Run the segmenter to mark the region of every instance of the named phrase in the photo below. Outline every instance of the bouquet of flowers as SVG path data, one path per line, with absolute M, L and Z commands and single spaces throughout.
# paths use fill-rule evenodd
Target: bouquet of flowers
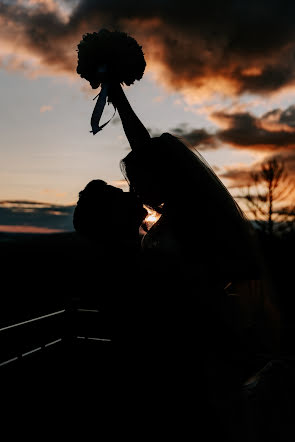
M 89 81 L 92 88 L 95 89 L 101 86 L 101 91 L 91 118 L 92 133 L 95 134 L 105 126 L 108 122 L 99 127 L 99 121 L 103 111 L 108 95 L 108 84 L 111 82 L 118 82 L 122 84 L 131 85 L 134 81 L 142 79 L 146 64 L 141 46 L 139 46 L 135 39 L 123 32 L 102 29 L 98 32 L 90 33 L 85 34 L 78 45 L 78 59 L 77 72 L 81 77 Z

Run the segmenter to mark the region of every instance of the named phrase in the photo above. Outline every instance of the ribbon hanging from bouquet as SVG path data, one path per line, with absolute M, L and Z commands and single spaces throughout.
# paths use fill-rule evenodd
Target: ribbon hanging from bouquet
M 106 122 L 100 126 L 100 121 L 103 111 L 105 107 L 108 95 L 108 85 L 107 83 L 103 83 L 101 87 L 100 93 L 93 99 L 97 98 L 97 101 L 94 108 L 91 119 L 91 123 L 92 131 L 89 131 L 94 135 L 98 132 L 102 130 L 111 120 L 114 116 L 116 112 L 116 108 L 114 107 L 115 111 L 111 118 Z

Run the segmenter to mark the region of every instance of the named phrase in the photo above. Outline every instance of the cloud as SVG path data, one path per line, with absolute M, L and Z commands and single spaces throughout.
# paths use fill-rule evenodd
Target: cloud
M 25 233 L 44 234 L 55 233 L 64 232 L 64 230 L 62 229 L 55 229 L 43 227 L 30 226 L 18 225 L 1 225 L 0 223 L 0 232 L 13 233 Z
M 284 110 L 280 109 L 275 109 L 259 117 L 247 112 L 230 113 L 221 111 L 215 113 L 211 116 L 223 129 L 216 132 L 216 135 L 222 143 L 226 143 L 238 148 L 245 148 L 260 151 L 276 151 L 288 149 L 295 149 L 295 106 L 293 105 Z
M 45 112 L 51 111 L 53 108 L 51 105 L 44 105 L 40 107 L 40 113 L 44 113 Z
M 195 129 L 189 128 L 187 124 L 183 123 L 170 130 L 171 133 L 182 138 L 190 145 L 200 150 L 213 149 L 221 148 L 226 144 L 238 150 L 246 149 L 258 154 L 260 154 L 260 159 L 249 166 L 241 165 L 227 166 L 224 172 L 218 171 L 219 177 L 229 180 L 232 187 L 239 186 L 247 186 L 251 181 L 250 174 L 252 171 L 259 170 L 262 161 L 278 156 L 283 159 L 290 176 L 295 178 L 295 105 L 291 105 L 285 109 L 277 108 L 270 111 L 259 117 L 249 112 L 237 109 L 236 111 L 221 110 L 211 114 L 211 119 L 221 127 L 216 129 L 214 133 L 210 133 L 205 129 Z
M 10 54 L 15 54 L 19 69 L 28 59 L 36 65 L 30 69 L 42 72 L 60 73 L 75 76 L 77 58 L 75 50 L 83 33 L 96 31 L 103 27 L 127 31 L 136 38 L 143 47 L 149 67 L 162 83 L 174 89 L 178 88 L 191 95 L 207 90 L 211 93 L 217 91 L 222 93 L 239 95 L 246 92 L 265 95 L 295 84 L 295 34 L 294 19 L 295 5 L 293 1 L 285 0 L 283 8 L 278 0 L 220 2 L 216 0 L 209 0 L 203 3 L 186 0 L 181 2 L 161 0 L 138 1 L 128 0 L 121 2 L 113 0 L 81 0 L 77 2 L 61 2 L 53 0 L 8 0 L 0 4 L 0 33 L 1 51 L 5 59 Z
M 264 156 L 270 154 L 280 154 L 288 157 L 295 154 L 295 105 L 292 105 L 285 109 L 277 108 L 266 113 L 259 117 L 247 111 L 236 108 L 232 108 L 238 110 L 221 110 L 211 113 L 210 119 L 216 123 L 219 128 L 217 127 L 214 132 L 210 132 L 204 128 L 199 128 L 195 129 L 190 127 L 186 123 L 182 123 L 175 127 L 170 129 L 169 132 L 178 137 L 183 139 L 189 146 L 198 148 L 198 150 L 215 149 L 223 147 L 226 143 L 236 149 L 246 149 L 258 153 L 264 153 Z M 149 129 L 151 136 L 160 136 L 161 132 L 157 129 Z
M 242 166 L 231 166 L 226 167 L 226 171 L 220 174 L 219 176 L 223 179 L 229 180 L 230 183 L 229 188 L 234 187 L 245 187 L 251 184 L 251 172 L 257 169 L 251 167 L 247 167 L 240 165 Z
M 215 149 L 219 146 L 218 140 L 215 134 L 211 134 L 203 128 L 199 129 L 189 129 L 185 123 L 184 123 L 176 127 L 171 129 L 170 132 L 174 135 L 178 137 L 183 138 L 185 142 L 187 142 L 189 146 L 198 148 L 198 150 Z
M 15 226 L 11 229 L 19 229 L 19 226 L 24 226 L 24 231 L 34 227 L 36 231 L 40 231 L 40 229 L 59 231 L 73 231 L 72 217 L 75 206 L 70 206 L 56 205 L 31 201 L 16 201 L 0 201 L 0 213 L 1 225 L 4 226 L 7 232 L 7 226 Z
M 230 187 L 246 187 L 253 184 L 253 180 L 250 175 L 261 170 L 261 166 L 263 162 L 276 158 L 284 162 L 286 174 L 288 178 L 289 184 L 291 187 L 295 181 L 295 152 L 290 151 L 282 151 L 277 154 L 271 154 L 267 155 L 261 160 L 254 162 L 248 166 L 242 164 L 238 165 L 229 166 L 225 167 L 225 171 L 219 174 L 220 177 L 230 181 Z
M 2 66 L 5 67 L 5 63 L 9 63 L 9 58 L 13 55 L 16 60 L 22 61 L 24 64 L 23 70 L 30 72 L 39 72 L 45 74 L 47 69 L 47 73 L 56 74 L 62 72 L 69 73 L 73 73 L 75 53 L 75 33 L 67 25 L 64 14 L 60 10 L 58 2 L 42 1 L 11 1 L 0 4 L 0 35 L 2 62 Z M 71 36 L 68 32 L 72 32 Z

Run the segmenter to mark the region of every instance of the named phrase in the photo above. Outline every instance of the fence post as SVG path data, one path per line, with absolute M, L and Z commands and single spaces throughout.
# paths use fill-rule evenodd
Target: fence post
M 76 332 L 77 312 L 77 308 L 79 299 L 77 298 L 71 298 L 66 306 L 65 311 L 64 332 L 63 336 L 63 340 L 67 348 L 71 348 L 73 345 L 76 338 Z

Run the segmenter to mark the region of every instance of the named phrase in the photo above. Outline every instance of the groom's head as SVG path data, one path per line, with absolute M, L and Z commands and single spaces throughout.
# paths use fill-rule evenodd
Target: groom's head
M 73 221 L 75 230 L 82 235 L 91 238 L 109 239 L 110 235 L 112 237 L 127 239 L 138 235 L 138 231 L 141 224 L 147 213 L 142 204 L 134 194 L 123 192 L 122 189 L 109 185 L 104 180 L 91 180 L 79 194 L 79 200 L 75 209 Z

